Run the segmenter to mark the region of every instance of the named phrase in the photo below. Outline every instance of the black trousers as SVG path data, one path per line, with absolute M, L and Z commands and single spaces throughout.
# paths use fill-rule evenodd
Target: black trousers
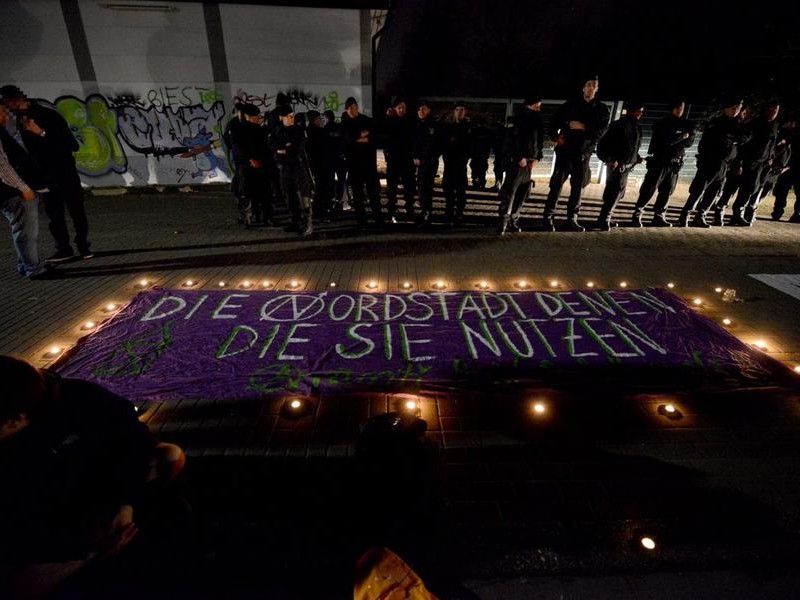
M 321 164 L 317 165 L 314 171 L 314 177 L 316 185 L 315 204 L 315 211 L 317 215 L 329 215 L 332 209 L 336 185 L 336 175 L 334 162 L 325 160 Z
M 751 219 L 757 208 L 760 196 L 760 192 L 764 178 L 768 171 L 768 166 L 762 162 L 758 162 L 744 165 L 739 190 L 732 208 L 734 215 L 745 215 L 747 219 Z
M 606 183 L 602 197 L 603 204 L 601 210 L 599 218 L 600 221 L 609 221 L 614 210 L 619 201 L 625 194 L 627 182 L 631 169 L 627 168 L 624 169 L 616 168 L 608 170 Z
M 520 167 L 518 163 L 510 163 L 507 168 L 505 179 L 499 193 L 499 197 L 500 203 L 498 213 L 501 219 L 505 220 L 509 220 L 516 224 L 519 219 L 524 202 L 529 196 L 534 183 L 531 178 L 532 174 L 531 166 Z
M 467 166 L 468 158 L 460 156 L 453 157 L 444 156 L 443 189 L 446 202 L 446 215 L 448 219 L 459 218 L 463 216 L 466 204 Z
M 721 186 L 721 192 L 714 205 L 715 210 L 724 210 L 728 205 L 731 198 L 735 196 L 741 185 L 742 181 L 742 172 L 738 171 L 738 169 L 729 168 L 723 183 Z
M 570 193 L 567 206 L 568 218 L 577 217 L 580 209 L 582 189 L 590 182 L 591 174 L 589 167 L 590 155 L 571 155 L 563 152 L 556 154 L 556 160 L 553 173 L 549 182 L 550 190 L 546 200 L 544 212 L 545 218 L 551 217 L 555 211 L 562 188 L 568 178 L 570 181 Z
M 438 158 L 421 159 L 420 164 L 417 168 L 417 186 L 419 197 L 421 210 L 424 216 L 429 216 L 432 212 L 434 182 L 438 169 Z
M 689 195 L 682 210 L 686 214 L 696 209 L 700 214 L 704 214 L 714 203 L 716 197 L 720 190 L 728 169 L 728 163 L 724 162 L 718 163 L 706 164 L 701 162 L 698 166 L 696 174 L 689 187 Z
M 57 252 L 72 253 L 65 213 L 69 212 L 75 231 L 74 241 L 79 252 L 88 253 L 90 249 L 90 244 L 88 240 L 88 221 L 85 210 L 83 192 L 77 171 L 70 173 L 64 173 L 54 177 L 49 187 L 50 191 L 41 194 L 45 209 L 49 222 L 48 226 L 55 243 Z
M 677 184 L 681 163 L 663 162 L 658 162 L 651 160 L 647 166 L 647 171 L 639 191 L 639 196 L 634 211 L 634 216 L 640 217 L 654 194 L 658 192 L 654 208 L 654 217 L 665 218 L 669 199 L 674 192 Z
M 284 200 L 291 216 L 292 222 L 297 225 L 302 223 L 311 218 L 314 187 L 310 174 L 305 166 L 298 164 L 289 163 L 278 165 L 281 189 Z
M 793 216 L 800 216 L 800 173 L 791 169 L 779 176 L 774 189 L 774 193 L 775 199 L 773 211 L 773 217 L 781 218 L 788 204 L 788 196 L 792 188 L 794 189 L 795 197 Z
M 366 217 L 366 202 L 368 198 L 374 218 L 378 222 L 382 221 L 379 191 L 380 189 L 377 169 L 376 158 L 356 156 L 348 158 L 348 171 L 349 183 L 352 188 L 354 208 L 359 221 L 363 222 Z
M 264 163 L 259 169 L 246 164 L 237 165 L 237 171 L 239 186 L 238 198 L 240 211 L 245 222 L 256 221 L 265 221 L 272 218 L 274 210 L 274 199 L 268 166 Z
M 415 169 L 412 158 L 408 155 L 393 155 L 387 152 L 387 197 L 388 201 L 387 206 L 389 215 L 394 216 L 396 212 L 398 196 L 398 189 L 401 183 L 403 187 L 404 207 L 409 215 L 413 214 L 414 197 L 416 189 L 415 174 Z
M 472 183 L 477 186 L 484 187 L 486 183 L 486 179 L 488 168 L 488 155 L 473 156 L 469 164 L 470 166 Z

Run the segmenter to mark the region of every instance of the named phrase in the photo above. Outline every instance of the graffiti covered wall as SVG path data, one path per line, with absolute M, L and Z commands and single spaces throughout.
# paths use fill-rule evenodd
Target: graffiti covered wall
M 231 169 L 222 137 L 236 99 L 250 101 L 264 111 L 272 109 L 279 91 L 288 94 L 297 111 L 331 109 L 340 114 L 347 96 L 356 96 L 369 113 L 370 86 L 362 77 L 366 71 L 363 49 L 370 32 L 362 27 L 362 10 L 221 4 L 217 16 L 201 1 L 163 4 L 132 0 L 123 5 L 86 0 L 63 4 L 45 0 L 9 0 L 4 2 L 0 28 L 0 85 L 11 83 L 63 114 L 81 147 L 75 155 L 83 181 L 88 187 L 204 184 L 230 181 Z M 70 40 L 85 37 L 88 53 L 75 53 Z
M 229 159 L 222 135 L 231 113 L 219 93 L 214 89 L 195 86 L 165 86 L 148 90 L 142 96 L 128 92 L 108 95 L 93 94 L 83 99 L 71 95 L 58 97 L 53 101 L 39 100 L 56 110 L 66 119 L 80 147 L 75 154 L 77 165 L 84 181 L 88 186 L 175 184 L 179 185 L 228 182 L 232 176 Z M 277 93 L 285 93 L 297 112 L 333 110 L 337 115 L 343 110 L 344 99 L 338 91 L 332 90 L 325 94 L 287 88 L 282 90 L 262 91 L 256 94 L 239 89 L 232 102 L 250 102 L 266 112 L 274 108 Z

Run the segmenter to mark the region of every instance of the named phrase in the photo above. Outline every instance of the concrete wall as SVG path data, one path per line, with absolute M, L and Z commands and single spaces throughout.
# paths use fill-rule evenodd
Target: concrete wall
M 287 92 L 299 112 L 311 109 L 342 111 L 345 97 L 357 96 L 366 112 L 370 112 L 371 88 L 362 75 L 371 58 L 364 55 L 364 36 L 370 38 L 361 11 L 245 5 L 211 5 L 204 10 L 203 2 L 144 2 L 136 0 L 3 0 L 0 24 L 0 69 L 5 83 L 18 84 L 31 97 L 51 102 L 68 121 L 81 145 L 76 157 L 84 181 L 88 186 L 208 183 L 229 181 L 230 173 L 221 136 L 234 101 L 240 98 L 270 110 L 277 92 Z M 107 4 L 133 6 L 144 10 L 110 9 Z

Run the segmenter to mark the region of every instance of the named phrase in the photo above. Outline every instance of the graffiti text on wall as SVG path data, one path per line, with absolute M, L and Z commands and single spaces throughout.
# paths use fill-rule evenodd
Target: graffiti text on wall
M 174 107 L 169 105 L 153 104 L 147 107 L 138 102 L 130 102 L 131 96 L 117 97 L 115 102 L 100 95 L 91 95 L 84 101 L 71 96 L 62 97 L 56 100 L 55 107 L 67 121 L 80 145 L 75 157 L 80 172 L 89 176 L 98 176 L 113 172 L 124 173 L 127 169 L 127 158 L 120 139 L 136 153 L 158 158 L 168 156 L 193 160 L 193 169 L 183 169 L 184 175 L 188 173 L 193 179 L 206 175 L 216 177 L 218 172 L 228 175 L 227 169 L 215 150 L 221 147 L 220 135 L 225 111 L 222 101 L 217 100 L 207 108 L 202 104 Z

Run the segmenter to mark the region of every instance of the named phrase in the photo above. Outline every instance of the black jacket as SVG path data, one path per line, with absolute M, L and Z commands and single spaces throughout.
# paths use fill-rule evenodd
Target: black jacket
M 271 143 L 272 149 L 275 153 L 275 158 L 278 164 L 282 166 L 299 167 L 310 169 L 310 164 L 307 152 L 307 142 L 306 135 L 303 129 L 296 125 L 287 127 L 283 126 L 275 132 L 271 139 Z M 279 150 L 284 150 L 284 153 L 278 153 Z
M 642 131 L 638 121 L 631 116 L 624 116 L 611 124 L 607 131 L 599 141 L 597 145 L 597 155 L 604 163 L 617 162 L 621 165 L 629 166 L 637 163 L 639 156 L 639 150 L 641 145 Z
M 73 153 L 79 149 L 79 145 L 66 121 L 56 110 L 45 107 L 35 102 L 31 102 L 29 110 L 26 116 L 34 120 L 45 132 L 44 138 L 24 129 L 21 122 L 19 126 L 23 141 L 27 149 L 42 168 L 53 180 L 61 179 L 63 175 L 72 175 L 76 173 L 76 165 Z
M 375 161 L 375 155 L 376 149 L 374 135 L 374 124 L 373 119 L 363 114 L 359 114 L 356 118 L 352 118 L 345 114 L 340 125 L 344 146 L 345 157 L 349 160 L 358 160 Z M 366 132 L 367 143 L 356 141 L 362 138 L 362 132 Z
M 87 549 L 78 547 L 90 518 L 106 513 L 108 519 L 122 505 L 136 505 L 144 490 L 153 454 L 154 441 L 145 425 L 140 422 L 130 402 L 93 383 L 48 375 L 49 399 L 31 416 L 31 425 L 0 443 L 0 471 L 3 475 L 3 492 L 0 496 L 0 561 L 42 561 L 78 558 L 75 554 Z
M 713 166 L 733 160 L 736 156 L 739 146 L 750 139 L 750 134 L 738 119 L 723 114 L 710 120 L 705 128 L 698 147 L 698 158 L 701 163 Z
M 445 160 L 450 160 L 467 161 L 470 153 L 472 136 L 472 129 L 471 125 L 466 119 L 459 123 L 452 121 L 442 124 L 442 153 Z
M 763 118 L 759 118 L 752 121 L 749 125 L 750 140 L 741 145 L 740 154 L 743 165 L 753 165 L 767 161 L 773 157 L 778 135 L 778 122 L 775 120 L 770 122 Z
M 387 160 L 400 159 L 409 157 L 413 149 L 415 134 L 415 120 L 409 116 L 401 117 L 395 115 L 387 117 L 385 121 L 386 146 Z
M 48 179 L 38 164 L 17 142 L 6 130 L 5 127 L 0 126 L 0 141 L 11 165 L 23 181 L 33 190 L 46 188 Z M 20 191 L 7 185 L 0 180 L 0 200 L 6 200 L 20 195 Z
M 596 99 L 591 102 L 587 102 L 581 97 L 568 100 L 559 107 L 551 120 L 549 135 L 555 141 L 562 135 L 564 144 L 557 146 L 557 152 L 575 156 L 587 157 L 593 153 L 598 142 L 607 129 L 610 116 L 609 110 L 603 103 Z M 569 121 L 579 121 L 585 124 L 586 130 L 575 130 L 569 128 Z
M 524 106 L 517 114 L 514 120 L 514 126 L 506 130 L 506 139 L 504 145 L 504 153 L 509 161 L 518 163 L 521 159 L 534 160 L 539 160 L 543 157 L 544 127 L 540 114 Z
M 233 153 L 234 159 L 237 164 L 247 164 L 252 159 L 258 160 L 264 162 L 268 160 L 270 156 L 270 149 L 268 141 L 268 132 L 266 127 L 253 123 L 244 121 L 230 129 L 230 141 Z
M 430 115 L 424 120 L 418 120 L 416 127 L 414 144 L 412 154 L 412 159 L 423 161 L 432 161 L 437 159 L 441 153 L 440 126 Z
M 682 162 L 686 149 L 692 145 L 695 140 L 693 123 L 682 117 L 678 118 L 670 115 L 659 120 L 653 125 L 651 141 L 649 145 L 648 154 L 652 156 L 654 161 L 660 164 L 665 164 L 673 162 Z M 684 134 L 689 134 L 689 137 L 684 139 Z

